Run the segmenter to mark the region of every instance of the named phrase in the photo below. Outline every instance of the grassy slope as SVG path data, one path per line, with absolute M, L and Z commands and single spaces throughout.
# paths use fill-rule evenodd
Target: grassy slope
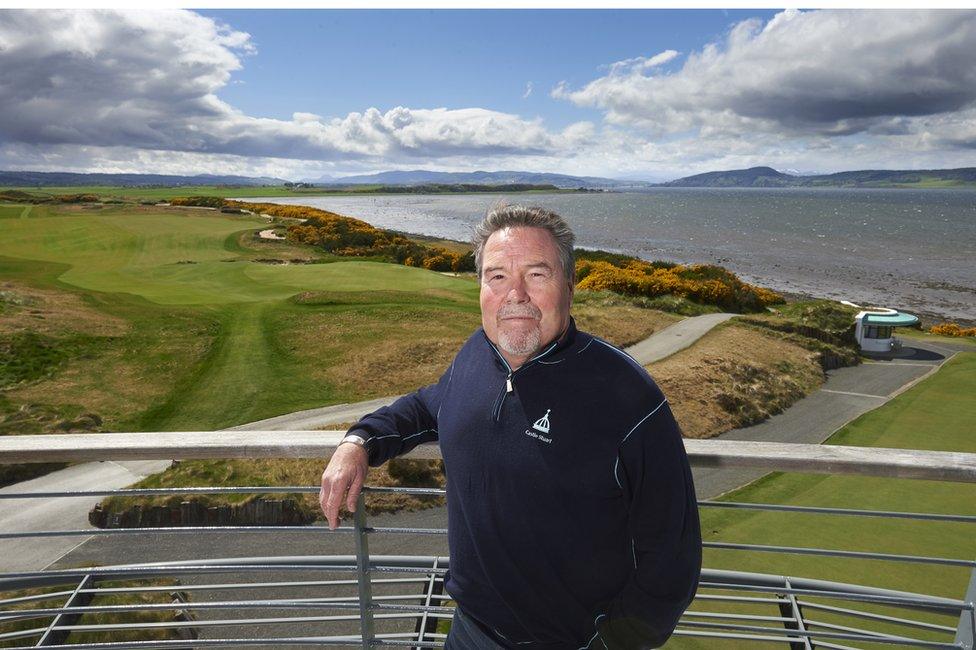
M 217 428 L 334 401 L 334 393 L 327 383 L 313 381 L 306 360 L 287 351 L 273 324 L 283 314 L 325 312 L 329 307 L 297 306 L 286 299 L 307 289 L 358 292 L 395 289 L 387 304 L 416 302 L 415 292 L 433 291 L 449 298 L 472 303 L 477 288 L 469 281 L 402 266 L 354 261 L 336 264 L 280 265 L 247 264 L 245 260 L 263 253 L 240 247 L 240 232 L 264 225 L 261 219 L 200 213 L 109 207 L 99 210 L 56 209 L 44 207 L 28 220 L 5 221 L 7 237 L 0 242 L 5 277 L 36 285 L 73 290 L 104 311 L 132 322 L 132 333 L 107 356 L 71 363 L 66 371 L 74 377 L 69 387 L 50 382 L 15 390 L 10 396 L 41 402 L 59 399 L 98 401 L 98 395 L 131 388 L 131 383 L 113 387 L 116 373 L 123 368 L 140 375 L 143 394 L 132 396 L 130 413 L 107 413 L 106 426 L 116 429 L 194 429 Z
M 702 508 L 703 537 L 709 540 L 885 552 L 973 560 L 976 556 L 976 538 L 973 524 L 916 522 L 884 519 L 760 512 L 740 513 Z M 834 434 L 828 444 L 958 451 L 976 453 L 972 424 L 976 419 L 976 354 L 959 354 L 934 375 L 878 409 L 865 414 Z M 835 475 L 773 474 L 722 498 L 734 501 L 976 515 L 976 485 Z M 970 569 L 877 561 L 813 558 L 809 556 L 708 550 L 704 559 L 708 567 L 837 580 L 962 599 L 970 576 Z M 668 647 L 719 648 L 719 643 L 676 639 Z M 931 615 L 928 620 L 955 627 L 957 617 Z M 745 611 L 775 616 L 773 609 L 755 607 Z M 751 645 L 723 641 L 720 647 L 747 647 Z M 896 617 L 905 613 L 890 607 L 885 613 Z M 832 620 L 829 615 L 814 613 L 819 620 Z M 918 638 L 946 638 L 921 634 Z M 715 603 L 708 603 L 708 609 L 714 611 Z

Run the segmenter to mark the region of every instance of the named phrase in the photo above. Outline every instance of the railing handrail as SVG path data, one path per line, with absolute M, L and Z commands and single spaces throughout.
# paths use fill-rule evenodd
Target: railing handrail
M 71 461 L 142 460 L 237 458 L 323 458 L 331 454 L 345 431 L 193 431 L 189 432 L 159 432 L 37 435 L 0 437 L 0 464 Z M 976 454 L 971 453 L 828 445 L 727 440 L 701 440 L 685 439 L 684 444 L 692 466 L 710 468 L 759 468 L 769 470 L 835 474 L 849 474 L 976 483 Z M 403 457 L 434 459 L 441 457 L 437 444 L 423 444 Z

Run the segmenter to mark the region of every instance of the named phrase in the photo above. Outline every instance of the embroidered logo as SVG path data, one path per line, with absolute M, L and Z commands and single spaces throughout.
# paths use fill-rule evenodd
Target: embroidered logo
M 533 425 L 533 428 L 540 432 L 545 433 L 549 433 L 550 429 L 549 415 L 552 409 L 548 409 L 545 415 L 537 420 Z

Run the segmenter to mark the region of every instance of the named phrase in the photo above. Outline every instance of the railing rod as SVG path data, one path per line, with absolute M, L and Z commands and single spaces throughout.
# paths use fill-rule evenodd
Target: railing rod
M 164 496 L 184 494 L 259 494 L 263 493 L 284 494 L 317 494 L 321 488 L 316 486 L 188 486 L 186 487 L 160 488 L 125 488 L 106 490 L 23 492 L 0 492 L 0 499 L 59 498 L 106 496 Z M 446 496 L 446 490 L 437 488 L 420 488 L 385 486 L 362 486 L 363 493 L 393 493 L 420 496 Z
M 37 572 L 12 572 L 0 574 L 0 588 L 5 580 L 22 579 L 38 579 L 43 580 L 58 579 L 79 576 L 89 572 L 99 577 L 126 576 L 137 575 L 143 577 L 167 576 L 171 574 L 203 574 L 245 572 L 315 570 L 340 573 L 357 571 L 355 565 L 333 565 L 300 563 L 298 564 L 252 564 L 212 565 L 201 564 L 189 565 L 176 565 L 161 567 L 141 566 L 68 569 Z M 390 573 L 416 573 L 429 574 L 433 569 L 421 567 L 407 567 L 372 565 L 371 571 Z M 435 573 L 442 576 L 447 573 L 447 569 L 435 569 Z
M 965 604 L 947 599 L 941 601 L 922 598 L 909 598 L 866 594 L 851 592 L 778 587 L 751 585 L 738 585 L 727 583 L 700 582 L 700 587 L 728 590 L 739 590 L 755 592 L 776 593 L 791 593 L 797 595 L 883 604 L 899 605 L 911 608 L 919 608 L 934 609 L 946 612 L 957 613 L 965 609 Z
M 222 583 L 198 585 L 179 585 L 178 591 L 227 590 L 261 588 L 283 588 L 329 586 L 352 586 L 357 584 L 357 580 L 334 580 L 332 581 L 296 581 L 274 582 L 236 583 Z M 134 587 L 101 587 L 82 591 L 100 594 L 127 593 L 134 593 L 164 591 L 173 591 L 177 586 L 136 586 Z M 371 580 L 375 584 L 427 584 L 428 578 L 386 578 Z M 58 592 L 65 596 L 72 592 Z M 24 598 L 38 598 L 37 595 Z M 0 600 L 0 605 L 4 605 L 5 601 Z
M 925 629 L 955 633 L 956 627 L 945 626 L 936 624 L 867 612 L 861 610 L 857 610 L 826 605 L 805 600 L 798 600 L 799 604 L 808 609 L 814 609 L 868 619 L 917 627 Z
M 11 533 L 0 533 L 0 539 L 48 538 L 53 537 L 90 536 L 154 535 L 158 534 L 179 535 L 210 533 L 273 533 L 278 534 L 315 532 L 319 534 L 348 533 L 356 532 L 353 527 L 341 526 L 333 530 L 323 526 L 180 526 L 176 527 L 116 528 L 105 529 L 101 528 L 66 530 L 17 532 Z
M 206 647 L 264 647 L 274 649 L 289 645 L 328 646 L 357 646 L 362 644 L 358 637 L 340 636 L 321 636 L 319 637 L 277 637 L 257 639 L 244 638 L 230 639 L 196 639 L 189 641 L 181 639 L 168 640 L 86 643 L 74 643 L 69 646 L 72 650 L 165 650 L 171 648 L 183 650 L 189 645 L 195 648 Z M 426 648 L 441 648 L 444 644 L 435 642 L 400 641 L 383 638 L 375 638 L 372 645 L 416 646 Z M 6 650 L 33 650 L 33 646 L 15 646 Z
M 359 621 L 359 615 L 342 615 L 338 616 L 307 616 L 260 618 L 153 622 L 89 624 L 62 626 L 53 626 L 55 630 L 74 632 L 89 632 L 110 631 L 190 628 L 201 627 L 229 627 L 245 625 L 265 625 Z M 398 620 L 416 618 L 417 614 L 405 613 L 394 613 L 390 614 L 377 614 L 374 618 L 385 620 Z M 451 616 L 442 616 L 447 619 Z
M 396 534 L 415 534 L 438 535 L 447 535 L 447 529 L 437 528 L 423 528 L 401 527 L 365 527 L 364 531 L 371 534 L 377 533 Z
M 861 629 L 829 622 L 807 619 L 808 625 L 832 630 L 849 631 L 853 631 L 880 636 L 884 636 L 886 634 L 878 631 Z M 954 629 L 950 632 L 954 634 L 955 630 Z
M 163 611 L 177 609 L 193 610 L 252 609 L 360 609 L 359 600 L 351 600 L 340 602 L 325 602 L 317 599 L 283 599 L 226 601 L 187 603 L 180 602 L 170 603 L 152 603 L 76 606 L 53 608 L 39 608 L 27 611 L 33 616 L 52 616 L 71 613 L 92 613 L 150 611 Z M 404 605 L 371 603 L 369 610 L 384 610 L 406 612 L 413 612 L 419 615 L 426 611 L 449 614 L 453 612 L 453 608 L 441 606 Z M 25 614 L 25 610 L 0 611 L 0 622 Z
M 697 627 L 705 627 L 774 634 L 780 634 L 784 636 L 798 637 L 797 641 L 802 642 L 804 638 L 812 640 L 821 638 L 863 641 L 875 643 L 918 646 L 916 647 L 957 649 L 962 647 L 958 644 L 952 643 L 935 642 L 893 635 L 886 635 L 874 633 L 864 634 L 837 632 L 825 632 L 805 630 L 789 630 L 756 626 L 751 626 L 690 621 L 682 621 L 682 625 Z
M 65 590 L 60 591 L 38 594 L 4 599 L 0 599 L 0 607 L 9 605 L 47 600 L 51 600 L 65 596 L 69 596 L 74 590 Z M 0 574 L 1 576 L 5 574 Z
M 740 614 L 716 612 L 710 612 L 698 610 L 686 610 L 681 617 L 702 618 L 726 618 L 732 620 L 750 620 L 770 622 L 786 622 L 795 621 L 795 618 L 789 617 L 775 616 L 752 614 Z
M 89 434 L 54 434 L 0 437 L 0 463 L 22 463 L 64 461 L 145 460 L 233 458 L 324 458 L 333 452 L 341 437 L 340 432 L 308 431 L 238 431 L 212 432 L 140 432 Z M 976 483 L 976 454 L 967 453 L 791 443 L 687 439 L 684 445 L 692 467 L 735 468 L 751 467 L 768 470 L 836 474 L 851 474 Z M 441 458 L 436 443 L 415 447 L 406 458 Z
M 770 642 L 781 646 L 785 642 L 802 642 L 802 639 L 794 637 L 770 636 L 751 634 L 713 632 L 702 630 L 686 630 L 681 628 L 680 623 L 673 633 L 673 636 L 679 636 L 717 638 L 734 640 L 755 641 Z
M 703 542 L 703 547 L 730 550 L 739 550 L 780 553 L 852 558 L 917 563 L 957 566 L 971 568 L 976 567 L 976 561 L 950 558 L 940 558 L 855 551 L 851 551 L 768 545 L 760 545 L 720 542 Z
M 699 592 L 694 596 L 695 600 L 717 600 L 748 603 L 755 603 L 775 605 L 780 601 L 775 598 L 770 598 L 748 597 L 711 594 L 704 594 Z
M 976 523 L 976 515 L 962 515 L 869 510 L 863 509 L 850 509 L 804 506 L 798 506 L 737 502 L 698 501 L 699 507 L 706 507 L 753 510 L 794 512 L 817 514 L 831 514 L 849 516 L 858 516 L 922 520 L 967 523 Z

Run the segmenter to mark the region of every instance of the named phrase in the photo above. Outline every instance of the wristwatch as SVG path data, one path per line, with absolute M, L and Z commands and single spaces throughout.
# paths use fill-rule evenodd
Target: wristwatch
M 346 443 L 351 443 L 356 445 L 360 447 L 365 447 L 366 439 L 359 435 L 355 434 L 347 434 L 339 443 L 339 445 Z

